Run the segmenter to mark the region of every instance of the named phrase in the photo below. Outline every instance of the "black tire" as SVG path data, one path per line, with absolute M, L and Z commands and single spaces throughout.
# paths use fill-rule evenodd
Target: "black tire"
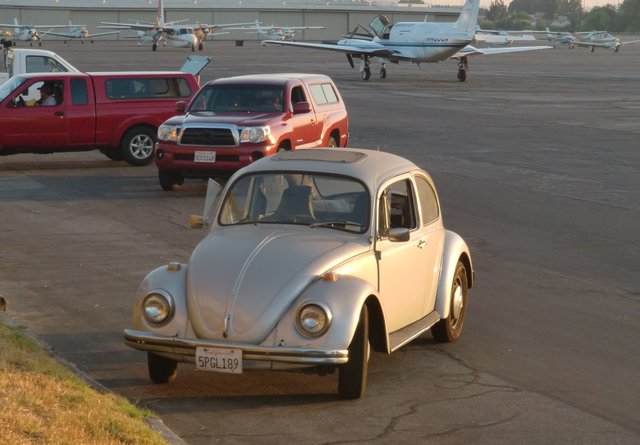
M 327 142 L 327 147 L 331 147 L 333 148 L 338 147 L 338 144 L 334 136 L 330 136 Z
M 154 43 L 152 45 L 152 51 L 156 51 L 157 49 L 157 45 L 158 44 Z
M 380 71 L 379 76 L 381 79 L 385 79 L 387 74 L 386 69 L 387 68 L 381 68 Z
M 132 128 L 125 133 L 121 143 L 121 151 L 124 159 L 130 164 L 136 166 L 143 166 L 152 162 L 154 154 L 154 147 L 156 140 L 156 133 L 152 128 L 139 126 Z
M 339 396 L 343 399 L 355 399 L 363 397 L 365 393 L 370 346 L 368 338 L 368 312 L 366 306 L 363 306 L 360 315 L 359 322 L 354 335 L 348 349 L 349 358 L 347 363 L 339 367 L 338 388 Z
M 458 69 L 457 77 L 460 82 L 462 82 L 466 81 L 466 70 L 462 69 L 460 69 L 459 71 Z
M 370 68 L 366 67 L 365 69 L 361 71 L 361 78 L 366 81 L 370 79 L 371 73 Z
M 466 269 L 462 262 L 458 262 L 457 264 L 452 283 L 451 292 L 451 299 L 448 317 L 439 321 L 431 329 L 432 334 L 436 341 L 441 342 L 452 342 L 458 339 L 462 333 L 466 311 L 468 292 L 468 285 Z
M 159 182 L 163 190 L 168 191 L 173 191 L 184 183 L 184 177 L 178 172 L 170 170 L 162 170 L 158 170 Z
M 147 354 L 148 370 L 149 376 L 152 382 L 156 384 L 164 384 L 172 382 L 177 377 L 177 361 L 148 352 Z

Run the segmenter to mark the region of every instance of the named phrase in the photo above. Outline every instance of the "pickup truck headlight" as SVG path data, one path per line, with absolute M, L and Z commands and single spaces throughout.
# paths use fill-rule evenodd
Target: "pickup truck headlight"
M 176 126 L 170 125 L 162 125 L 158 128 L 158 132 L 157 134 L 158 140 L 163 141 L 177 141 L 177 136 L 178 130 Z
M 316 303 L 310 303 L 302 306 L 299 310 L 297 316 L 296 325 L 299 332 L 306 337 L 316 338 L 324 334 L 327 330 L 331 322 L 332 316 L 328 308 Z
M 241 130 L 240 139 L 240 143 L 246 142 L 257 143 L 262 142 L 268 139 L 270 135 L 270 126 L 261 126 L 259 127 L 246 127 Z
M 173 315 L 174 309 L 174 305 L 173 300 L 169 294 L 160 290 L 156 290 L 150 292 L 144 299 L 142 307 L 144 316 L 146 320 L 153 324 L 160 325 L 165 323 L 170 320 Z

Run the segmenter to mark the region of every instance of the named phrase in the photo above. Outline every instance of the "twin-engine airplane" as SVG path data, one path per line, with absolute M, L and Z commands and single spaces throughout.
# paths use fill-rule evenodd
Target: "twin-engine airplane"
M 618 52 L 621 47 L 627 44 L 640 42 L 640 40 L 627 41 L 623 42 L 618 38 L 605 31 L 593 31 L 591 32 L 580 32 L 575 34 L 579 37 L 579 40 L 575 41 L 575 45 L 585 47 L 589 47 L 593 53 L 596 47 L 609 49 L 613 48 L 614 52 Z
M 572 33 L 568 32 L 551 32 L 547 26 L 546 31 L 546 38 L 553 46 L 555 48 L 559 45 L 567 45 L 569 49 L 573 49 L 575 46 L 576 40 Z
M 29 42 L 31 47 L 34 42 L 38 42 L 38 46 L 42 46 L 41 37 L 47 34 L 50 34 L 52 29 L 59 28 L 67 28 L 67 25 L 28 25 L 20 24 L 17 18 L 14 18 L 14 24 L 0 24 L 0 27 L 13 28 L 13 32 L 12 39 L 15 41 L 22 41 Z M 44 28 L 49 29 L 46 31 L 39 31 Z
M 466 0 L 458 20 L 452 23 L 428 22 L 400 22 L 393 25 L 386 16 L 377 16 L 368 27 L 360 25 L 365 33 L 358 33 L 358 27 L 349 37 L 334 44 L 266 40 L 262 43 L 304 47 L 341 52 L 346 54 L 349 63 L 353 67 L 353 56 L 361 59 L 360 70 L 362 80 L 368 80 L 371 76 L 370 59 L 376 57 L 381 61 L 380 78 L 386 78 L 386 63 L 412 62 L 417 64 L 439 62 L 449 59 L 459 60 L 457 78 L 461 82 L 466 80 L 469 56 L 485 54 L 495 54 L 546 49 L 550 46 L 532 46 L 497 48 L 485 48 L 479 49 L 469 45 L 473 40 L 476 33 L 479 7 L 479 0 Z
M 246 26 L 238 28 L 227 28 L 234 30 L 243 30 L 251 34 L 257 34 L 260 39 L 271 40 L 292 41 L 299 32 L 304 30 L 325 29 L 325 26 L 278 26 L 274 25 L 268 26 L 263 26 L 259 20 L 257 20 L 250 26 Z
M 251 25 L 251 23 L 240 23 L 217 25 L 199 24 L 185 24 L 186 20 L 182 20 L 165 22 L 165 18 L 163 0 L 159 0 L 157 14 L 155 23 L 138 21 L 134 23 L 101 22 L 98 28 L 105 29 L 116 29 L 123 30 L 127 29 L 136 31 L 138 37 L 143 41 L 152 42 L 152 51 L 156 51 L 157 47 L 159 43 L 169 44 L 170 46 L 182 48 L 191 48 L 192 52 L 197 47 L 201 51 L 208 35 L 213 35 L 216 30 L 236 26 Z
M 79 39 L 83 45 L 87 39 L 92 43 L 94 43 L 93 38 L 99 36 L 112 35 L 117 34 L 121 31 L 113 31 L 97 33 L 90 33 L 86 25 L 76 25 L 72 24 L 72 21 L 69 21 L 69 25 L 65 26 L 70 30 L 65 33 L 49 31 L 48 34 L 54 36 L 63 37 L 66 39 Z

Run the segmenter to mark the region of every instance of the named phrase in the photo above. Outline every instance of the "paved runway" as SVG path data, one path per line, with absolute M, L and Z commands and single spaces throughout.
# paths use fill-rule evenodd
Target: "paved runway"
M 203 233 L 183 228 L 189 214 L 201 211 L 204 184 L 193 180 L 173 194 L 160 190 L 154 166 L 137 168 L 90 153 L 0 157 L 0 250 L 4 266 L 0 275 L 0 292 L 9 302 L 9 315 L 32 329 L 61 354 L 109 388 L 155 410 L 171 428 L 191 444 L 376 443 L 500 444 L 635 443 L 640 442 L 640 249 L 640 123 L 640 45 L 629 45 L 620 52 L 558 49 L 543 52 L 473 57 L 467 82 L 456 81 L 456 63 L 388 66 L 388 79 L 363 82 L 341 54 L 280 47 L 263 47 L 252 41 L 238 48 L 231 42 L 209 42 L 204 52 L 215 59 L 203 74 L 203 81 L 227 75 L 283 71 L 319 72 L 332 75 L 343 95 L 351 118 L 351 146 L 379 148 L 406 156 L 428 170 L 435 179 L 442 203 L 445 225 L 469 241 L 476 267 L 477 286 L 472 290 L 465 332 L 457 344 L 436 345 L 427 334 L 391 356 L 372 355 L 367 396 L 361 401 L 343 402 L 336 399 L 336 376 L 322 377 L 265 372 L 235 376 L 201 374 L 181 365 L 178 379 L 170 386 L 152 386 L 147 378 L 145 354 L 124 347 L 121 332 L 128 324 L 131 304 L 139 282 L 148 271 L 171 260 L 185 261 Z M 178 68 L 190 51 L 162 48 L 155 53 L 132 43 L 48 46 L 85 71 Z

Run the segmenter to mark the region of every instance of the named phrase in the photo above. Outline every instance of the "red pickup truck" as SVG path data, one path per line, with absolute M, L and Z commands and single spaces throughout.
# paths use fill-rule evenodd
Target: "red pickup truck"
M 194 74 L 175 71 L 159 71 L 155 72 L 51 73 L 25 74 L 12 77 L 0 86 L 0 155 L 23 153 L 51 153 L 55 152 L 99 150 L 111 159 L 118 160 L 123 159 L 133 165 L 145 165 L 152 162 L 158 127 L 167 119 L 176 113 L 176 101 L 189 101 L 199 88 L 198 80 Z
M 251 75 L 217 79 L 204 85 L 186 109 L 186 103 L 178 103 L 177 111 L 185 114 L 172 117 L 159 127 L 155 161 L 159 171 L 159 183 L 164 190 L 170 190 L 182 184 L 185 178 L 229 177 L 232 173 L 256 160 L 279 151 L 318 146 L 345 147 L 348 142 L 348 116 L 344 103 L 336 86 L 328 76 L 316 74 L 271 74 L 267 75 Z

